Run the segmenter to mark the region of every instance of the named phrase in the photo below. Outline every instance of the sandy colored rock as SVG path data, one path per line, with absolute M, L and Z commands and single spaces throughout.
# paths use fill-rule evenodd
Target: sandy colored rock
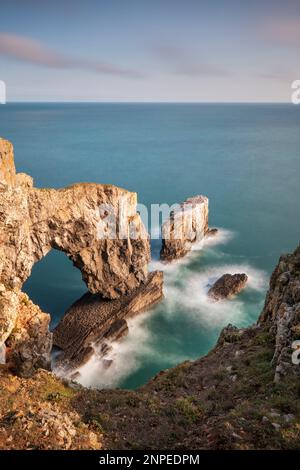
M 208 291 L 208 296 L 214 300 L 219 300 L 229 298 L 231 298 L 240 292 L 245 286 L 249 277 L 243 273 L 238 273 L 233 275 L 229 274 L 225 274 L 220 277 Z
M 1 285 L 0 294 L 0 345 L 3 345 L 11 333 L 15 325 L 18 313 L 19 303 L 19 298 L 16 292 L 10 290 L 6 290 L 2 283 Z
M 13 148 L 12 144 L 4 139 L 0 138 L 0 188 L 7 185 L 12 187 L 15 183 L 15 179 L 16 173 L 14 161 Z
M 49 368 L 52 336 L 49 330 L 50 316 L 41 311 L 21 290 L 23 284 L 30 275 L 33 265 L 42 258 L 52 249 L 63 251 L 81 271 L 83 279 L 91 292 L 100 293 L 103 298 L 114 299 L 129 294 L 147 280 L 147 269 L 150 258 L 150 247 L 148 235 L 136 210 L 137 200 L 136 194 L 114 186 L 83 183 L 57 190 L 34 188 L 32 177 L 22 173 L 16 175 L 12 144 L 0 138 L 0 333 L 1 363 L 5 359 L 8 367 L 17 374 L 29 377 L 38 367 Z
M 146 384 L 136 390 L 106 389 L 99 390 L 77 386 L 50 373 L 40 370 L 30 379 L 15 377 L 0 366 L 0 449 L 94 449 L 131 451 L 136 449 L 191 450 L 276 450 L 299 449 L 300 428 L 299 366 L 291 363 L 291 349 L 286 347 L 299 337 L 299 304 L 298 283 L 300 279 L 299 248 L 293 254 L 284 256 L 273 274 L 264 310 L 258 323 L 250 327 L 240 329 L 231 325 L 224 328 L 216 345 L 207 355 L 194 361 L 187 361 L 172 368 L 160 372 Z M 278 374 L 278 364 L 282 367 L 281 384 L 274 384 L 274 373 Z M 278 327 L 282 317 L 286 320 L 287 331 Z M 275 349 L 280 355 L 271 362 Z M 281 355 L 284 349 L 288 355 L 288 361 Z M 280 338 L 288 343 L 281 343 Z
M 52 334 L 49 330 L 50 315 L 41 311 L 39 307 L 32 302 L 26 294 L 21 292 L 18 294 L 19 300 L 18 315 L 12 333 L 6 341 L 7 350 L 6 357 L 6 361 L 11 371 L 23 377 L 29 377 L 39 368 L 50 369 L 51 365 Z
M 192 244 L 201 241 L 209 230 L 208 223 L 208 206 L 209 202 L 206 196 L 199 195 L 190 198 L 181 203 L 179 207 L 172 211 L 168 220 L 163 223 L 162 230 L 162 246 L 160 256 L 163 261 L 170 261 L 181 258 L 187 254 L 192 249 Z
M 0 281 L 10 288 L 21 288 L 24 282 L 29 276 L 34 263 L 41 259 L 52 249 L 63 251 L 80 270 L 89 290 L 94 293 L 98 292 L 107 298 L 116 298 L 131 291 L 147 279 L 147 266 L 150 259 L 150 251 L 149 238 L 139 216 L 136 211 L 137 195 L 115 186 L 81 183 L 60 190 L 48 189 L 39 189 L 32 187 L 32 179 L 22 173 L 15 178 L 12 145 L 2 139 L 0 143 L 0 180 L 11 184 L 1 185 L 0 190 Z M 107 206 L 111 209 L 115 224 L 113 228 L 99 209 Z M 122 211 L 122 206 L 126 206 L 126 212 Z M 15 186 L 10 185 L 15 181 Z
M 50 315 L 42 312 L 40 308 L 31 301 L 28 296 L 19 290 L 5 290 L 0 292 L 0 342 L 2 358 L 2 363 L 6 363 L 8 369 L 18 375 L 25 377 L 29 377 L 39 368 L 49 369 L 51 363 L 52 333 L 49 332 Z
M 94 346 L 102 344 L 102 351 L 105 352 L 105 342 L 117 339 L 127 331 L 127 326 L 126 319 L 148 309 L 162 299 L 163 295 L 163 273 L 158 270 L 149 274 L 147 281 L 129 294 L 114 300 L 107 300 L 96 294 L 87 293 L 72 305 L 58 324 L 54 331 L 54 345 L 62 349 L 64 353 L 59 362 L 67 367 L 73 368 L 78 367 L 86 362 L 94 352 Z

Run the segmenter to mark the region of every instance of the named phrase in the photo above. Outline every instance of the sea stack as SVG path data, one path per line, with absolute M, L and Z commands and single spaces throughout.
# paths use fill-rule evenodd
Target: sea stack
M 162 225 L 162 246 L 160 254 L 161 261 L 172 261 L 184 257 L 191 249 L 193 244 L 202 240 L 209 232 L 208 219 L 209 207 L 209 201 L 207 197 L 202 195 L 197 195 L 186 200 L 171 212 L 169 219 Z

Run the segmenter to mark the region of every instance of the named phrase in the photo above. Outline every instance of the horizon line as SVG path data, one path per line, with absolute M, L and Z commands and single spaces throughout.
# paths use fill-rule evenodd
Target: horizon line
M 11 104 L 213 104 L 217 105 L 220 104 L 289 104 L 293 105 L 292 101 L 141 101 L 118 101 L 114 100 L 110 101 L 100 101 L 86 100 L 82 101 L 70 100 L 65 101 L 63 100 L 44 100 L 46 101 L 38 100 L 12 100 L 6 102 L 4 106 Z

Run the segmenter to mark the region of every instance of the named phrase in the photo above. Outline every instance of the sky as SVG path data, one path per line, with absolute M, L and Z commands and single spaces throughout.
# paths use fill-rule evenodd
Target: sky
M 56 101 L 179 102 L 289 102 L 291 95 L 291 83 L 300 77 L 300 0 L 149 0 L 0 0 L 0 79 L 6 83 L 7 101 Z

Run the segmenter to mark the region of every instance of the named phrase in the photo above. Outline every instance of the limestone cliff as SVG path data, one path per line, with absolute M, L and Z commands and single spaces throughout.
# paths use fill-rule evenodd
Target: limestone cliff
M 300 247 L 292 254 L 283 256 L 272 276 L 265 306 L 259 322 L 251 327 L 239 329 L 230 325 L 223 330 L 215 347 L 209 354 L 195 361 L 187 361 L 172 369 L 161 372 L 147 384 L 137 390 L 95 390 L 76 387 L 71 381 L 68 386 L 52 374 L 39 370 L 33 378 L 26 380 L 14 377 L 0 368 L 0 449 L 66 449 L 99 448 L 110 449 L 167 449 L 173 450 L 224 449 L 246 450 L 263 449 L 300 449 L 300 421 L 299 364 L 291 364 L 292 349 L 286 357 L 285 373 L 280 376 L 280 382 L 273 379 L 278 365 L 273 354 L 281 344 L 278 340 L 286 331 L 284 348 L 299 338 L 298 291 L 300 277 L 299 264 Z M 283 331 L 280 320 L 293 311 L 291 323 Z
M 8 369 L 17 374 L 27 377 L 31 375 L 38 368 L 50 369 L 51 360 L 52 338 L 52 334 L 49 330 L 50 315 L 42 312 L 38 306 L 32 303 L 26 294 L 16 289 L 12 290 L 6 289 L 4 285 L 0 283 L 0 344 L 2 348 L 3 356 L 3 361 Z
M 14 185 L 16 172 L 15 167 L 13 153 L 13 147 L 11 143 L 5 140 L 0 138 L 0 187 L 8 185 L 10 186 Z
M 161 372 L 146 385 L 137 390 L 93 390 L 81 388 L 71 382 L 66 384 L 49 372 L 39 369 L 31 379 L 15 377 L 11 372 L 27 376 L 37 369 L 49 367 L 52 336 L 48 328 L 50 317 L 33 304 L 20 290 L 34 263 L 53 248 L 63 250 L 81 270 L 90 290 L 103 293 L 90 311 L 93 322 L 99 314 L 99 324 L 107 329 L 108 338 L 124 329 L 123 317 L 123 307 L 137 311 L 144 300 L 139 293 L 159 297 L 159 283 L 151 284 L 154 278 L 159 281 L 159 273 L 147 276 L 146 268 L 149 257 L 149 242 L 135 209 L 135 196 L 114 186 L 78 185 L 62 190 L 42 190 L 33 188 L 30 176 L 15 174 L 11 144 L 0 140 L 0 358 L 6 357 L 6 364 L 0 366 L 0 449 L 7 449 L 225 449 L 300 449 L 300 427 L 299 362 L 292 362 L 293 342 L 300 339 L 300 246 L 294 253 L 282 256 L 272 276 L 264 308 L 256 325 L 240 329 L 230 325 L 223 330 L 215 347 L 208 355 L 195 361 L 187 361 L 172 369 Z M 134 238 L 99 240 L 97 236 L 95 209 L 100 202 L 109 202 L 117 211 L 120 196 L 127 198 L 132 209 L 129 219 L 138 236 Z M 196 239 L 187 238 L 177 245 L 170 245 L 169 254 L 182 256 Z M 72 350 L 72 338 L 58 334 L 59 340 Z M 203 232 L 207 230 L 206 203 L 203 199 Z M 85 331 L 90 342 L 93 334 L 89 326 Z M 66 317 L 66 325 L 72 327 L 72 317 Z M 112 307 L 116 322 L 112 322 L 109 312 Z M 82 315 L 80 304 L 73 316 Z
M 90 292 L 100 293 L 102 298 L 115 299 L 130 294 L 148 279 L 147 268 L 150 257 L 149 237 L 136 210 L 137 195 L 112 185 L 78 184 L 59 190 L 34 188 L 32 178 L 24 174 L 16 174 L 12 144 L 0 138 L 0 331 L 0 357 L 11 370 L 23 376 L 30 376 L 38 367 L 49 368 L 52 337 L 48 329 L 50 316 L 44 313 L 21 292 L 22 285 L 29 276 L 33 265 L 43 257 L 52 249 L 63 251 L 80 270 Z
M 2 183 L 0 189 L 0 281 L 7 286 L 21 288 L 24 281 L 29 277 L 33 265 L 53 248 L 64 252 L 80 270 L 89 290 L 94 293 L 98 292 L 108 298 L 116 298 L 131 291 L 147 278 L 147 266 L 150 259 L 149 239 L 136 209 L 137 195 L 111 185 L 85 184 L 78 184 L 60 190 L 48 189 L 39 189 L 32 187 L 32 179 L 25 175 L 16 175 L 13 162 L 13 150 L 11 144 L 1 139 L 0 144 L 0 179 Z M 125 223 L 126 227 L 121 239 L 109 223 L 105 224 L 105 217 L 98 209 L 106 206 L 112 209 L 117 230 L 123 224 L 121 208 L 126 205 Z M 104 229 L 104 236 L 99 237 L 99 227 Z
M 291 358 L 291 352 L 292 342 L 300 339 L 300 245 L 294 253 L 282 255 L 271 277 L 269 290 L 267 294 L 264 308 L 258 322 L 270 324 L 276 335 L 276 344 L 273 358 L 273 362 L 276 367 L 275 374 L 275 380 L 280 381 L 283 376 L 292 371 L 300 375 L 299 367 L 295 367 L 292 363 Z

